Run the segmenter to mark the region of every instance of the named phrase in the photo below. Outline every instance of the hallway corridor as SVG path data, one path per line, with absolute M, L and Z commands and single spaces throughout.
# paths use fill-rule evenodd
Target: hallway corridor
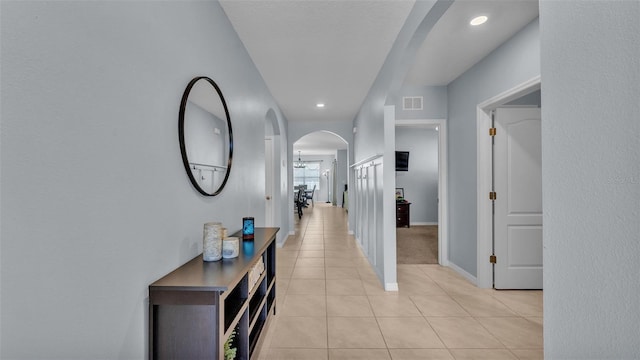
M 497 291 L 490 289 L 479 289 L 451 269 L 437 265 L 398 265 L 399 292 L 385 292 L 368 262 L 347 230 L 347 217 L 344 209 L 317 202 L 314 207 L 305 208 L 303 217 L 296 225 L 296 234 L 289 237 L 284 247 L 277 250 L 277 300 L 276 315 L 266 330 L 259 359 L 332 359 L 396 359 L 543 359 L 542 306 L 542 291 Z

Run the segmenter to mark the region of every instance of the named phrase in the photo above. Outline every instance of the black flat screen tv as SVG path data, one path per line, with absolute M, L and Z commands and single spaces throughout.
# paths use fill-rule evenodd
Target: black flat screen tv
M 395 154 L 395 170 L 398 171 L 408 171 L 409 161 L 409 152 L 407 151 L 396 151 Z

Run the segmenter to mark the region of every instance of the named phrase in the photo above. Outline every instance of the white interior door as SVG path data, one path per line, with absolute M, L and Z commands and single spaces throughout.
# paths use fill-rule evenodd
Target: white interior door
M 265 204 L 265 227 L 274 227 L 274 201 L 273 197 L 274 169 L 274 155 L 273 138 L 269 137 L 265 137 Z
M 541 117 L 539 108 L 498 108 L 496 112 L 495 120 L 496 134 L 494 138 L 494 189 L 496 193 L 494 220 L 494 251 L 496 258 L 494 269 L 495 289 L 542 289 L 543 268 L 542 233 L 541 134 Z

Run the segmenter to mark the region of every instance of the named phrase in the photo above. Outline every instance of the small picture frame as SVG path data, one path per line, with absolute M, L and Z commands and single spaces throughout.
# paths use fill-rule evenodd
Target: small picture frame
M 395 191 L 395 197 L 397 201 L 404 200 L 404 188 L 396 188 Z

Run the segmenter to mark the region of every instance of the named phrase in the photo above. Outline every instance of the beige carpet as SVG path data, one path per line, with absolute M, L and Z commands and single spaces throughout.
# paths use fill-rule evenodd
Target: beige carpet
M 413 226 L 410 228 L 396 228 L 397 242 L 397 264 L 438 264 L 438 225 L 431 225 L 429 226 Z

